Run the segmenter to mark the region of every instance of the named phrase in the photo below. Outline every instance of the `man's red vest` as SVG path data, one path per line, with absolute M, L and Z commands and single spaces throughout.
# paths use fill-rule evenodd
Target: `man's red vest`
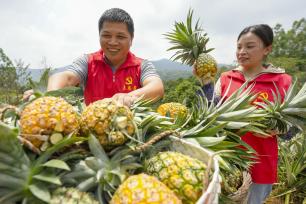
M 261 184 L 271 184 L 277 182 L 277 173 L 278 153 L 277 136 L 272 136 L 268 138 L 255 137 L 252 133 L 248 133 L 242 136 L 242 140 L 251 146 L 257 153 L 259 158 L 258 162 L 253 165 L 250 170 L 253 182 Z M 256 84 L 253 88 L 253 93 L 259 93 L 257 100 L 261 100 L 263 98 L 273 101 L 273 96 L 272 91 L 277 94 L 275 86 L 279 89 L 282 99 L 284 99 L 285 94 L 283 90 L 287 91 L 291 83 L 291 78 L 289 75 L 280 73 L 263 73 L 257 77 L 253 80 L 249 82 L 249 85 Z M 221 96 L 225 95 L 228 88 L 230 89 L 226 97 L 228 97 L 243 84 L 246 82 L 245 78 L 241 72 L 237 70 L 234 70 L 223 73 L 221 76 Z M 227 86 L 231 83 L 230 87 Z
M 106 59 L 102 50 L 88 55 L 88 69 L 87 82 L 85 86 L 84 95 L 86 105 L 98 100 L 111 97 L 117 93 L 127 93 L 140 88 L 141 86 L 140 80 L 141 74 L 141 67 L 142 59 L 138 58 L 130 52 L 128 54 L 125 62 L 113 73 L 112 69 L 109 64 L 105 61 Z

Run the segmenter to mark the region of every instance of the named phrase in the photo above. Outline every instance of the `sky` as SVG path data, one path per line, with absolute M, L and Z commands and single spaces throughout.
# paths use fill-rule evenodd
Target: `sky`
M 194 18 L 200 18 L 201 25 L 208 34 L 209 38 L 208 48 L 216 48 L 211 53 L 219 63 L 232 64 L 235 59 L 235 50 L 237 36 L 244 27 L 255 24 L 266 23 L 273 27 L 278 23 L 282 24 L 284 28 L 289 29 L 294 21 L 306 17 L 306 0 L 300 0 L 216 0 L 212 1 L 202 0 L 86 0 L 0 0 L 0 48 L 13 60 L 21 60 L 32 68 L 41 68 L 46 65 L 54 67 L 59 67 L 67 65 L 82 54 L 94 52 L 100 49 L 98 30 L 98 20 L 104 11 L 110 8 L 118 7 L 127 11 L 133 17 L 135 28 L 135 35 L 131 50 L 139 57 L 152 60 L 156 60 L 164 58 L 170 58 L 173 52 L 165 51 L 171 46 L 162 34 L 171 31 L 175 21 L 184 21 L 189 8 L 194 8 Z

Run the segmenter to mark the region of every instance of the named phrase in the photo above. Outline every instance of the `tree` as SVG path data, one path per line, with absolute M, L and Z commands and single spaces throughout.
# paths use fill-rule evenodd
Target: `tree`
M 20 59 L 15 61 L 15 66 L 17 82 L 15 87 L 11 87 L 15 90 L 17 100 L 19 101 L 21 99 L 23 92 L 29 88 L 29 79 L 31 78 L 30 73 L 28 70 L 29 66 L 29 64 L 27 65 Z
M 11 100 L 11 87 L 13 86 L 15 87 L 17 83 L 17 77 L 15 68 L 12 62 L 9 58 L 4 52 L 3 49 L 0 48 L 0 78 L 1 76 L 0 83 L 0 92 L 1 96 L 0 100 L 7 103 L 13 102 Z
M 15 61 L 15 65 L 4 52 L 0 47 L 0 102 L 2 102 L 10 104 L 17 104 L 20 99 L 25 89 L 25 85 L 28 80 L 30 76 L 30 74 L 28 70 L 29 65 L 24 65 L 24 61 L 23 63 L 22 60 Z
M 273 50 L 269 58 L 269 62 L 270 62 L 276 66 L 280 67 L 285 68 L 287 73 L 297 79 L 300 86 L 306 81 L 306 18 L 301 19 L 296 21 L 292 24 L 292 28 L 286 31 L 281 24 L 277 24 L 274 28 L 275 38 L 274 36 Z
M 292 24 L 292 28 L 287 31 L 283 28 L 281 24 L 277 24 L 274 28 L 274 33 L 275 33 L 273 46 L 273 50 L 271 54 L 271 57 L 283 57 L 300 58 L 305 58 L 306 56 L 306 19 L 302 17 L 302 19 L 296 21 Z

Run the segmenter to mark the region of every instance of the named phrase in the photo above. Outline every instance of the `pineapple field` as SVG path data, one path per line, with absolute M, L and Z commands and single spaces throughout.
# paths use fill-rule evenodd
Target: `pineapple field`
M 30 82 L 35 94 L 26 102 L 22 102 L 17 105 L 0 104 L 0 204 L 7 204 L 130 204 L 191 204 L 244 203 L 251 181 L 247 172 L 256 161 L 256 151 L 240 139 L 245 133 L 252 132 L 263 137 L 269 137 L 268 128 L 283 134 L 294 130 L 294 137 L 290 141 L 279 138 L 279 182 L 275 185 L 267 203 L 306 203 L 306 81 L 295 80 L 285 94 L 284 101 L 280 97 L 282 90 L 273 93 L 274 103 L 266 100 L 256 102 L 257 95 L 252 92 L 253 85 L 247 82 L 227 98 L 221 98 L 219 102 L 214 103 L 215 96 L 209 101 L 200 87 L 196 87 L 197 94 L 186 105 L 181 101 L 170 101 L 160 104 L 140 97 L 131 107 L 124 106 L 109 98 L 99 100 L 87 106 L 84 103 L 82 90 L 72 87 L 46 92 L 46 84 L 47 72 L 38 83 Z M 195 67 L 195 75 L 200 78 L 215 79 L 218 74 L 217 61 L 208 53 L 214 49 L 207 49 L 208 38 L 198 21 L 193 26 L 193 11 L 189 10 L 186 22 L 176 22 L 172 31 L 164 35 L 172 45 L 168 50 L 177 50 L 172 59 Z

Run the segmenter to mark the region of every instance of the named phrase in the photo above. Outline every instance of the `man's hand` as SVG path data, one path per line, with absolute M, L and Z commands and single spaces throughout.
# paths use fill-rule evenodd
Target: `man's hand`
M 28 90 L 24 92 L 23 97 L 23 101 L 28 101 L 33 94 L 34 94 L 34 90 L 32 89 L 30 90 Z
M 134 95 L 127 93 L 119 93 L 115 94 L 112 98 L 120 104 L 125 105 L 129 107 L 136 101 L 138 97 Z

